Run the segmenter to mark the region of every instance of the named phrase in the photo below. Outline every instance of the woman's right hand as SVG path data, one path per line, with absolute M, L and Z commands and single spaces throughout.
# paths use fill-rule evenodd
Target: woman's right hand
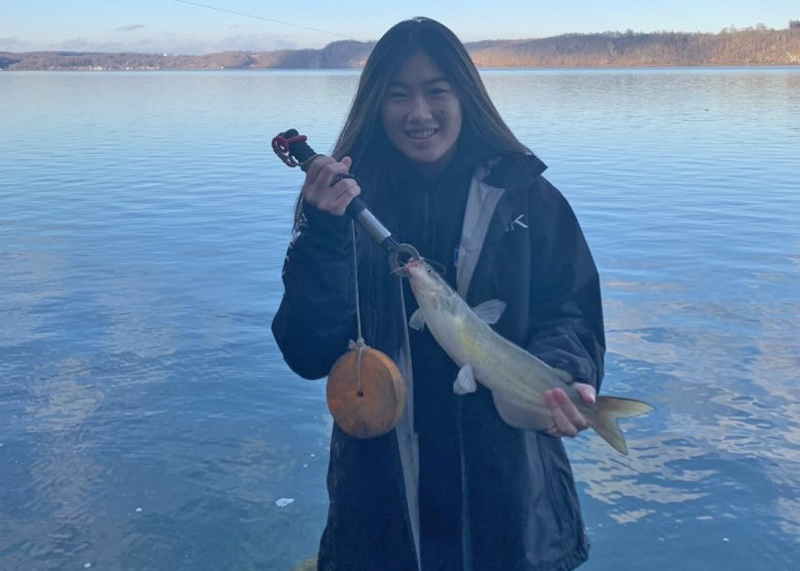
M 348 175 L 352 160 L 348 157 L 344 157 L 340 162 L 329 156 L 320 155 L 313 160 L 306 173 L 306 178 L 301 191 L 304 198 L 307 202 L 322 211 L 337 215 L 343 215 L 348 205 L 361 191 L 360 187 L 354 178 L 343 178 L 331 186 L 332 180 L 338 175 Z

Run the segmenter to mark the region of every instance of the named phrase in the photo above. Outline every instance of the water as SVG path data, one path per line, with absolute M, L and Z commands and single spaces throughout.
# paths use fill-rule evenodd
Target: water
M 355 71 L 300 71 L 294 72 L 0 73 L 0 279 L 0 570 L 78 570 L 285 570 L 315 551 L 327 508 L 324 480 L 330 422 L 322 382 L 300 381 L 284 364 L 267 328 L 282 295 L 280 272 L 301 172 L 286 168 L 269 150 L 270 137 L 292 126 L 307 134 L 317 151 L 329 151 L 358 81 Z M 800 259 L 800 170 L 800 69 L 733 69 L 486 71 L 483 76 L 501 112 L 522 139 L 550 165 L 547 175 L 567 196 L 582 222 L 603 278 L 609 350 L 606 392 L 651 401 L 657 412 L 625 423 L 631 456 L 618 456 L 597 436 L 586 434 L 568 444 L 594 549 L 585 570 L 794 570 L 800 560 Z

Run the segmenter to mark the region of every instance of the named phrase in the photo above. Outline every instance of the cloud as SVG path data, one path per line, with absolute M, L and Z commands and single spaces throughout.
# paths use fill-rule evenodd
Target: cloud
M 297 49 L 299 45 L 287 37 L 264 33 L 266 34 L 238 34 L 225 37 L 208 43 L 206 49 L 212 52 L 231 50 L 254 51 L 263 51 L 287 49 Z
M 117 33 L 110 39 L 91 39 L 82 36 L 72 37 L 49 43 L 34 43 L 14 37 L 0 38 L 0 51 L 16 52 L 37 51 L 56 51 L 161 53 L 194 55 L 232 51 L 269 51 L 324 47 L 314 42 L 283 35 L 265 33 L 261 34 L 233 34 L 222 37 L 210 37 L 198 34 L 178 34 L 172 33 L 155 35 L 151 33 L 131 35 Z
M 114 42 L 94 42 L 81 37 L 76 37 L 57 42 L 49 45 L 46 49 L 56 51 L 72 51 L 95 52 L 118 52 L 131 51 L 127 46 Z
M 60 50 L 84 50 L 90 47 L 91 43 L 87 39 L 80 37 L 71 38 L 54 43 L 50 45 L 50 48 Z
M 217 38 L 191 34 L 168 34 L 163 36 L 143 38 L 134 45 L 129 45 L 128 50 L 137 51 L 159 52 L 177 54 L 193 54 L 191 55 L 214 53 L 226 51 L 267 51 L 287 49 L 297 49 L 301 46 L 289 37 L 264 33 L 266 34 L 240 34 Z
M 0 39 L 0 51 L 11 52 L 22 52 L 34 50 L 34 45 L 30 42 L 20 40 L 15 37 L 5 37 Z
M 145 29 L 147 26 L 140 24 L 135 24 L 131 25 L 128 25 L 116 28 L 117 31 L 122 31 L 126 32 L 131 31 L 142 29 Z

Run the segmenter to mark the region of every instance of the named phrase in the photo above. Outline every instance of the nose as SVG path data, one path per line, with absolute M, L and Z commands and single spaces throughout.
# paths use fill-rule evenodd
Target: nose
M 424 94 L 415 94 L 410 99 L 410 107 L 408 117 L 409 121 L 414 122 L 424 122 L 432 117 L 432 113 L 430 104 Z

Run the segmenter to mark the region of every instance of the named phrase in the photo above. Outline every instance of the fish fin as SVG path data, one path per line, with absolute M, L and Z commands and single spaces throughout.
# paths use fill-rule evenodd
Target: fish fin
M 420 331 L 424 328 L 425 324 L 424 316 L 421 309 L 417 309 L 412 314 L 409 321 L 409 325 L 412 329 Z
M 628 451 L 624 436 L 619 428 L 618 419 L 635 417 L 651 412 L 655 408 L 643 401 L 614 397 L 597 396 L 596 405 L 587 411 L 582 411 L 590 425 L 598 434 L 620 453 L 627 455 Z
M 477 387 L 472 366 L 468 364 L 460 369 L 453 385 L 453 389 L 456 394 L 462 395 L 475 392 Z
M 491 325 L 497 322 L 502 314 L 506 307 L 506 303 L 498 299 L 493 299 L 481 303 L 472 310 L 485 322 Z

